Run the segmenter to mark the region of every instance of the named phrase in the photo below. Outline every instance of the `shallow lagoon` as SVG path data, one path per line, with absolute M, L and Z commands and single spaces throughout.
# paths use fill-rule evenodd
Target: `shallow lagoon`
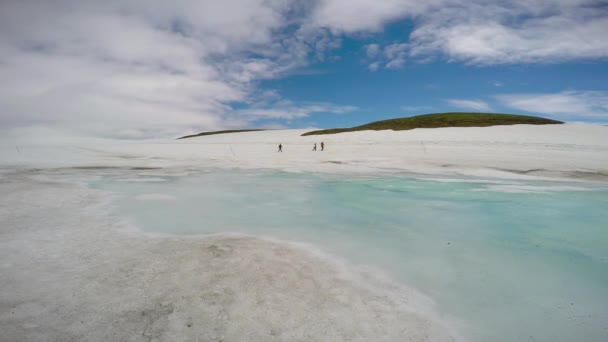
M 608 187 L 596 184 L 464 179 L 426 179 L 409 175 L 377 178 L 263 171 L 210 170 L 187 175 L 168 175 L 161 171 L 139 172 L 108 172 L 89 184 L 93 187 L 117 193 L 112 205 L 114 215 L 129 217 L 136 226 L 145 231 L 180 234 L 199 234 L 233 232 L 273 237 L 310 243 L 336 256 L 386 272 L 399 281 L 414 287 L 434 299 L 440 311 L 459 321 L 464 335 L 473 341 L 604 341 L 608 339 L 608 215 Z

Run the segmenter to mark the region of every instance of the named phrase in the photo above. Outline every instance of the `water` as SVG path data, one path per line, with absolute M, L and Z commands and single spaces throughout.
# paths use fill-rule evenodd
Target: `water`
M 376 178 L 284 173 L 265 171 L 209 171 L 185 176 L 172 176 L 161 173 L 108 173 L 91 183 L 91 187 L 113 191 L 119 195 L 113 203 L 113 214 L 131 218 L 136 225 L 146 231 L 185 234 L 239 232 L 307 242 L 361 265 L 367 265 L 386 271 L 395 278 L 427 294 L 435 300 L 440 311 L 460 321 L 464 336 L 473 341 L 608 341 L 608 197 L 607 186 L 535 182 L 458 179 L 424 179 L 409 177 Z

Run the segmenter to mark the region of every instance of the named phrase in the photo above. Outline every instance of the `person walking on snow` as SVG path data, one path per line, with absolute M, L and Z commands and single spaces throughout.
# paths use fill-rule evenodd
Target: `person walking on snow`
M 325 150 L 324 149 L 324 142 L 321 142 L 320 147 L 321 145 L 321 151 Z
M 312 151 L 317 151 L 317 145 L 315 141 L 314 146 Z
M 279 144 L 278 148 L 278 152 L 283 152 L 282 149 L 282 144 Z

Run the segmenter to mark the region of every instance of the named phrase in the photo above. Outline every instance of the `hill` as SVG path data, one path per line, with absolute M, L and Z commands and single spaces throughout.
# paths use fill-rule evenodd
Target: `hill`
M 203 136 L 219 134 L 235 133 L 244 132 L 259 131 L 263 131 L 266 129 L 244 129 L 242 130 L 224 130 L 216 131 L 204 132 L 193 135 L 181 136 L 183 137 L 178 138 L 178 140 L 181 139 Z
M 410 117 L 401 118 L 378 121 L 359 126 L 348 128 L 341 128 L 318 130 L 305 133 L 301 136 L 331 134 L 367 130 L 408 130 L 418 128 L 462 127 L 483 127 L 501 125 L 530 124 L 533 125 L 556 124 L 561 124 L 564 122 L 539 117 L 508 114 L 482 113 L 451 112 L 447 113 L 428 114 Z

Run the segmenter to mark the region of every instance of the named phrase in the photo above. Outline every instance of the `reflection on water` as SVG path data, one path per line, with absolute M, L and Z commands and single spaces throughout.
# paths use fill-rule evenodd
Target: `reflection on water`
M 608 188 L 594 185 L 472 180 L 395 178 L 351 178 L 340 176 L 241 171 L 212 171 L 184 176 L 170 176 L 151 170 L 145 174 L 132 171 L 109 173 L 94 181 L 92 187 L 113 191 L 120 194 L 113 204 L 114 214 L 130 217 L 142 230 L 183 234 L 235 232 L 276 237 L 312 243 L 331 253 L 345 257 L 355 262 L 379 268 L 434 298 L 441 310 L 463 321 L 466 327 L 465 333 L 474 341 L 608 341 L 608 219 Z

